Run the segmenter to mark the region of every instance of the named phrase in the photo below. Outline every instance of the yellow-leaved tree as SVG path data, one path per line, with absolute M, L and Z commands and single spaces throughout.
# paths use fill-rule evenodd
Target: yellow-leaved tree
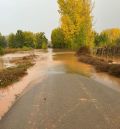
M 59 12 L 61 16 L 61 28 L 64 34 L 66 43 L 67 43 L 69 47 L 75 49 L 79 49 L 81 47 L 86 47 L 90 48 L 94 46 L 93 39 L 94 38 L 93 34 L 92 25 L 92 21 L 93 19 L 91 14 L 92 12 L 92 7 L 91 0 L 58 0 L 59 8 Z
M 120 37 L 120 29 L 118 28 L 113 28 L 111 29 L 107 29 L 101 32 L 101 34 L 107 35 L 105 36 L 109 39 L 108 40 L 106 44 L 108 46 L 112 46 L 116 45 L 117 38 L 118 40 Z

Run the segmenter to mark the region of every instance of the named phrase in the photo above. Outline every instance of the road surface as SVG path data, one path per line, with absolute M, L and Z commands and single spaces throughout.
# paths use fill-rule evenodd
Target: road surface
M 49 70 L 48 75 L 42 82 L 37 84 L 29 89 L 24 95 L 20 97 L 5 116 L 0 122 L 0 129 L 120 129 L 120 92 L 112 89 L 89 78 L 76 74 L 65 73 L 58 70 L 54 71 L 54 68 Z

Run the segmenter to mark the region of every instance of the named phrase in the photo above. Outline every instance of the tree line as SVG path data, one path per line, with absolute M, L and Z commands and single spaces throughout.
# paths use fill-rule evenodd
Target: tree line
M 15 33 L 12 33 L 7 36 L 3 36 L 0 32 L 0 49 L 5 48 L 26 48 L 24 47 L 29 48 L 34 48 L 38 49 L 45 48 L 47 47 L 48 39 L 46 37 L 44 32 L 35 33 L 27 31 L 17 30 L 18 31 L 14 34 Z
M 120 29 L 118 28 L 107 29 L 102 31 L 101 33 L 96 32 L 93 27 L 93 15 L 92 17 L 93 4 L 91 0 L 58 0 L 60 18 L 60 26 L 52 31 L 51 38 L 52 43 L 54 48 L 68 48 L 73 49 L 78 51 L 78 50 L 82 48 L 88 48 L 92 53 L 94 49 L 102 48 L 106 48 L 119 47 L 120 45 Z
M 118 28 L 111 28 L 113 29 L 108 29 L 104 30 L 100 33 L 96 33 L 95 31 L 94 35 L 95 39 L 94 42 L 96 47 L 110 47 L 108 48 L 115 46 L 120 46 L 120 29 Z
M 60 24 L 59 28 L 54 29 L 52 32 L 51 38 L 53 46 L 54 47 L 62 48 L 66 47 L 72 49 L 77 50 L 81 47 L 85 47 L 90 48 L 94 47 L 94 41 L 93 43 L 94 37 L 94 36 L 92 24 L 93 20 L 92 11 L 92 4 L 91 0 L 58 0 L 59 9 L 59 13 L 61 17 L 60 20 Z
M 98 56 L 103 56 L 108 58 L 111 57 L 109 58 L 114 57 L 119 57 L 120 55 L 120 29 L 118 28 L 113 28 L 111 29 L 107 29 L 103 31 L 99 34 L 100 33 L 95 33 L 95 54 Z

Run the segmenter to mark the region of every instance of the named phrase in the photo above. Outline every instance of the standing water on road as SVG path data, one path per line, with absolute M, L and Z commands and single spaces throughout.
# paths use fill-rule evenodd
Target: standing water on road
M 112 88 L 116 90 L 120 90 L 120 79 L 109 75 L 105 73 L 97 73 L 94 68 L 90 65 L 79 62 L 78 63 L 77 57 L 76 57 L 74 52 L 53 52 L 52 49 L 50 49 L 46 52 L 42 51 L 34 51 L 35 56 L 36 54 L 37 56 L 36 63 L 33 67 L 28 70 L 28 75 L 27 75 L 24 77 L 18 82 L 12 85 L 7 88 L 3 89 L 0 90 L 0 117 L 2 117 L 6 112 L 15 100 L 23 91 L 27 91 L 28 89 L 32 87 L 36 84 L 40 82 L 49 75 L 52 74 L 61 74 L 65 73 L 65 74 L 69 73 L 74 74 L 78 74 L 91 78 Z M 14 58 L 16 58 L 30 55 L 32 52 L 22 52 L 20 53 L 8 54 L 0 58 L 0 68 L 2 69 L 6 67 L 7 66 L 11 66 L 14 64 L 10 64 L 9 61 L 10 60 Z
M 40 51 L 34 50 L 36 51 L 24 52 L 9 54 L 7 54 L 1 57 L 2 61 L 1 60 L 2 65 L 1 69 L 5 68 L 9 66 L 10 67 L 14 65 L 15 64 L 10 63 L 11 60 L 14 59 L 26 56 L 31 56 L 29 55 L 33 54 L 37 55 L 37 57 L 35 61 L 35 65 L 29 69 L 28 70 L 28 74 L 22 78 L 21 79 L 20 81 L 15 83 L 11 85 L 6 88 L 2 89 L 0 89 L 0 118 L 5 114 L 14 102 L 24 90 L 24 89 L 29 90 L 25 87 L 29 87 L 29 88 L 42 80 L 43 80 L 46 74 L 46 72 L 51 63 L 51 53 L 49 52 Z M 11 65 L 8 65 L 9 64 Z
M 119 90 L 120 92 L 120 78 L 115 77 L 106 73 L 97 72 L 94 68 L 93 66 L 83 63 L 78 61 L 77 57 L 76 57 L 74 52 L 55 52 L 54 57 L 53 55 L 53 60 L 61 62 L 64 65 L 66 72 L 75 74 L 79 74 L 84 76 L 92 78 L 92 79 L 97 81 L 116 90 L 118 91 Z

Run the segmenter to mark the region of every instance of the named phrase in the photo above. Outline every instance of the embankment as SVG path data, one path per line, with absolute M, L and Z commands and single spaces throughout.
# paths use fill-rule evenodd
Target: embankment
M 15 67 L 7 68 L 1 71 L 0 72 L 0 88 L 5 87 L 17 81 L 22 77 L 27 74 L 27 69 L 32 66 L 34 65 L 34 60 L 35 56 L 34 55 L 32 56 L 28 56 L 20 58 L 13 60 L 12 59 L 12 63 L 16 64 L 16 65 Z
M 79 54 L 78 59 L 80 61 L 85 63 L 90 64 L 94 66 L 98 72 L 106 72 L 117 77 L 120 77 L 120 64 L 113 64 L 112 61 L 107 61 L 103 59 L 97 58 L 99 57 L 95 57 L 85 54 L 87 55 L 83 54 Z
M 98 72 L 106 72 L 117 77 L 120 77 L 120 64 L 114 64 L 112 60 L 108 60 L 108 61 L 104 59 L 94 56 L 91 55 L 90 49 L 89 49 L 85 47 L 84 47 L 80 49 L 79 50 L 76 55 L 78 56 L 78 60 L 80 61 L 94 66 Z

